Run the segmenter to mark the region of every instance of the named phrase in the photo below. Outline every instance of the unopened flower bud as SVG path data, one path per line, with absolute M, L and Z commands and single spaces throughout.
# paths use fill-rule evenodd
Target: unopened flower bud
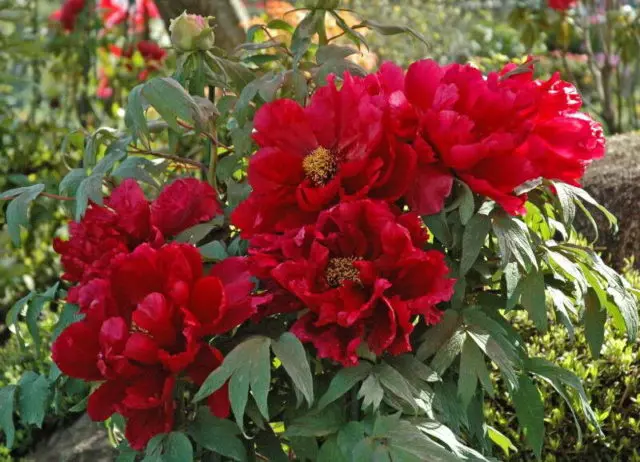
M 186 52 L 200 50 L 208 50 L 214 47 L 215 37 L 213 30 L 208 23 L 213 17 L 204 17 L 199 15 L 189 14 L 184 11 L 179 17 L 171 20 L 170 28 L 172 45 L 180 52 Z

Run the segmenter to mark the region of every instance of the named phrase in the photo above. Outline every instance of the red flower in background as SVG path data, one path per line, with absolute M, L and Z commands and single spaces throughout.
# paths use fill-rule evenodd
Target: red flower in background
M 587 116 L 578 112 L 582 103 L 574 87 L 555 76 L 546 82 L 533 79 L 533 69 L 510 73 L 515 66 L 508 66 L 500 73 L 491 73 L 485 78 L 480 71 L 472 67 L 455 64 L 443 67 L 430 60 L 423 60 L 411 65 L 406 75 L 405 86 L 406 97 L 415 109 L 418 118 L 417 135 L 414 145 L 418 155 L 418 174 L 407 195 L 407 200 L 412 208 L 422 214 L 432 214 L 439 211 L 450 192 L 454 176 L 459 177 L 476 192 L 493 199 L 511 214 L 523 213 L 526 195 L 515 195 L 514 190 L 528 181 L 542 177 L 577 182 L 589 161 L 604 155 L 604 139 L 600 126 Z
M 575 6 L 578 2 L 577 0 L 548 0 L 548 6 L 553 9 L 560 11 L 564 11 Z
M 251 293 L 253 285 L 245 258 L 229 258 L 214 266 L 208 275 L 203 274 L 203 262 L 197 249 L 191 245 L 171 243 L 156 249 L 145 242 L 130 253 L 122 253 L 114 259 L 103 289 L 108 292 L 114 311 L 108 314 L 95 310 L 88 311 L 85 319 L 69 326 L 55 341 L 52 349 L 54 361 L 66 375 L 91 381 L 105 381 L 89 399 L 89 414 L 96 420 L 104 420 L 117 411 L 127 418 L 127 437 L 132 447 L 140 449 L 156 434 L 171 430 L 174 410 L 173 391 L 175 381 L 183 376 L 197 385 L 201 385 L 206 377 L 222 363 L 222 354 L 206 342 L 208 336 L 223 334 L 243 323 L 256 312 Z M 209 397 L 208 403 L 212 413 L 224 419 L 229 413 L 227 389 L 223 388 Z
M 59 22 L 65 31 L 70 32 L 74 30 L 77 18 L 83 10 L 85 6 L 85 0 L 66 0 L 62 5 L 60 9 L 51 14 L 50 21 Z
M 252 264 L 260 265 L 263 271 L 270 269 L 269 274 L 281 287 L 297 297 L 308 310 L 292 327 L 292 332 L 303 341 L 314 343 L 320 357 L 329 358 L 346 365 L 357 364 L 357 348 L 363 341 L 376 354 L 389 353 L 400 354 L 411 350 L 409 336 L 413 329 L 414 318 L 419 315 L 429 324 L 437 323 L 442 315 L 435 305 L 451 298 L 455 281 L 447 276 L 449 272 L 441 252 L 421 250 L 428 237 L 416 214 L 401 215 L 384 202 L 367 200 L 340 204 L 320 214 L 316 223 L 271 241 L 263 250 L 257 238 L 251 241 Z

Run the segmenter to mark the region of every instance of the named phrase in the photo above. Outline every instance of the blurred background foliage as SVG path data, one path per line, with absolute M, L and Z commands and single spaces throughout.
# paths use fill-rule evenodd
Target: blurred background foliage
M 570 16 L 545 9 L 545 1 L 375 0 L 343 0 L 347 21 L 355 26 L 363 18 L 410 27 L 426 38 L 427 46 L 404 35 L 367 34 L 370 50 L 354 56 L 356 63 L 369 70 L 388 59 L 404 65 L 427 56 L 442 62 L 470 62 L 484 70 L 495 70 L 511 60 L 520 61 L 529 54 L 539 56 L 538 72 L 546 77 L 557 71 L 566 79 L 574 81 L 583 93 L 587 108 L 603 120 L 609 133 L 639 129 L 636 98 L 640 72 L 639 17 L 634 2 L 586 1 L 576 17 L 587 17 L 586 27 Z M 152 39 L 164 48 L 168 43 L 162 17 L 149 21 L 145 30 L 132 32 L 126 28 L 102 31 L 100 18 L 87 12 L 78 18 L 83 26 L 69 32 L 62 31 L 48 19 L 59 6 L 58 1 L 30 0 L 0 0 L 0 191 L 40 181 L 46 184 L 48 193 L 58 193 L 56 186 L 68 171 L 67 164 L 77 164 L 82 156 L 84 135 L 99 126 L 124 127 L 124 105 L 130 89 L 139 81 L 144 70 L 161 75 L 171 68 L 172 53 L 150 67 L 145 57 L 136 52 L 125 58 L 112 51 L 114 45 L 123 49 L 141 39 Z M 577 441 L 571 414 L 562 399 L 548 388 L 545 393 L 547 434 L 544 455 L 546 461 L 597 460 L 640 461 L 637 437 L 640 430 L 640 384 L 638 344 L 630 345 L 614 329 L 607 333 L 601 358 L 592 362 L 583 333 L 577 330 L 573 342 L 559 326 L 541 336 L 522 319 L 531 353 L 556 360 L 583 379 L 606 436 L 587 430 L 581 443 Z M 0 321 L 17 301 L 34 289 L 43 290 L 52 284 L 61 269 L 51 247 L 52 237 L 65 234 L 63 203 L 45 198 L 35 202 L 29 216 L 31 231 L 23 235 L 24 243 L 19 249 L 12 245 L 5 226 L 0 229 Z M 36 356 L 21 347 L 4 323 L 0 322 L 0 386 L 15 382 L 25 369 L 48 373 L 50 364 L 46 356 Z M 501 458 L 508 460 L 533 460 L 533 454 L 514 451 L 510 441 L 521 447 L 514 412 L 503 400 L 499 406 L 485 409 L 498 440 L 504 435 Z M 305 6 L 305 1 L 247 1 L 242 27 L 277 19 L 293 24 L 302 17 L 291 9 Z M 69 423 L 54 416 L 48 417 L 42 430 L 18 428 L 16 447 L 11 455 L 0 443 L 0 461 L 20 460 L 47 434 Z M 44 352 L 57 318 L 57 305 L 43 313 Z M 82 395 L 77 382 L 69 381 L 69 393 L 60 403 L 61 409 L 75 406 L 73 394 Z M 640 274 L 629 268 L 626 276 L 640 290 Z M 602 92 L 603 70 L 612 94 L 605 98 Z M 0 203 L 0 223 L 4 223 L 5 203 Z M 590 51 L 585 48 L 585 38 L 593 38 Z M 606 10 L 615 3 L 617 10 Z M 329 37 L 338 32 L 328 30 Z

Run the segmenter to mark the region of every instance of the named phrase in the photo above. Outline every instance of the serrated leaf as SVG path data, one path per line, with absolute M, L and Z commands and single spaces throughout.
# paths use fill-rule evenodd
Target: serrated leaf
M 232 421 L 228 420 L 219 419 L 213 416 L 208 409 L 201 408 L 198 413 L 194 421 L 189 424 L 188 431 L 197 444 L 207 449 L 223 456 L 239 462 L 243 462 L 247 460 L 246 450 L 239 436 L 241 433 L 240 429 Z
M 39 428 L 41 428 L 46 412 L 48 402 L 50 395 L 49 383 L 46 377 L 31 371 L 26 371 L 18 383 L 18 410 L 20 414 L 22 422 L 31 425 L 35 425 Z
M 13 447 L 15 436 L 15 427 L 13 417 L 15 402 L 15 397 L 16 385 L 7 385 L 7 386 L 0 388 L 0 428 L 4 431 L 6 440 L 5 444 L 7 448 L 11 449 Z
M 392 393 L 408 404 L 417 412 L 416 402 L 412 388 L 407 379 L 395 369 L 386 363 L 382 363 L 374 368 L 374 372 L 383 388 Z
M 518 388 L 511 394 L 516 411 L 519 425 L 522 429 L 529 445 L 538 459 L 540 459 L 545 432 L 544 425 L 544 407 L 539 390 L 529 377 L 525 375 L 520 375 L 518 382 Z
M 538 271 L 533 271 L 527 275 L 522 281 L 521 303 L 527 311 L 530 318 L 541 332 L 545 332 L 548 327 L 548 320 L 545 299 L 545 286 L 543 274 Z
M 376 375 L 372 373 L 365 379 L 360 388 L 357 395 L 358 399 L 362 399 L 362 409 L 364 410 L 372 407 L 374 412 L 378 409 L 384 397 L 384 390 Z
M 340 369 L 331 381 L 329 386 L 326 392 L 319 400 L 316 407 L 320 410 L 341 397 L 354 387 L 359 382 L 365 379 L 369 374 L 372 368 L 371 364 L 364 361 L 353 367 Z
M 313 387 L 313 378 L 305 350 L 302 344 L 295 335 L 286 332 L 276 341 L 272 342 L 271 346 L 275 355 L 279 358 L 284 368 L 292 380 L 294 384 L 302 393 L 310 407 L 313 403 L 314 398 Z
M 463 233 L 462 244 L 462 255 L 460 265 L 460 277 L 464 276 L 474 264 L 478 257 L 491 227 L 491 221 L 488 216 L 481 214 L 475 214 L 468 222 Z

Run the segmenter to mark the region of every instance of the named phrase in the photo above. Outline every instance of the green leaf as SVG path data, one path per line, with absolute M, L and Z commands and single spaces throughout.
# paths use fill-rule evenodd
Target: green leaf
M 276 341 L 272 342 L 271 346 L 275 355 L 279 358 L 284 368 L 292 380 L 294 385 L 303 393 L 310 407 L 313 403 L 314 398 L 313 387 L 313 378 L 305 350 L 302 344 L 295 335 L 286 332 Z
M 511 394 L 516 410 L 516 415 L 520 426 L 524 432 L 527 441 L 537 458 L 540 459 L 544 437 L 544 407 L 541 396 L 538 389 L 531 379 L 526 375 L 520 375 L 518 382 L 518 387 Z
M 26 312 L 26 321 L 29 332 L 33 339 L 36 349 L 40 348 L 41 341 L 40 328 L 38 324 L 39 317 L 46 304 L 52 301 L 55 297 L 59 283 L 56 283 L 48 289 L 45 293 L 36 295 L 29 305 Z
M 103 179 L 103 175 L 97 174 L 93 174 L 81 181 L 76 194 L 76 203 L 75 220 L 80 221 L 84 215 L 89 204 L 89 200 L 98 205 L 102 205 L 103 203 L 102 183 Z
M 71 324 L 80 320 L 83 318 L 83 314 L 79 314 L 79 310 L 78 306 L 73 304 L 65 303 L 60 314 L 59 313 L 58 321 L 56 325 L 52 334 L 52 341 L 55 341 L 62 332 L 67 327 Z
M 193 462 L 193 448 L 189 439 L 184 433 L 178 432 L 173 432 L 168 434 L 155 436 L 149 443 L 145 455 L 145 461 L 149 458 L 152 460 L 158 460 L 162 462 Z
M 544 278 L 541 272 L 537 271 L 533 271 L 527 275 L 522 281 L 521 303 L 527 311 L 529 316 L 540 331 L 545 332 L 548 327 L 548 320 L 545 299 L 545 285 Z
M 512 261 L 512 256 L 526 271 L 531 267 L 537 268 L 537 262 L 531 244 L 529 232 L 525 224 L 519 219 L 512 217 L 501 211 L 494 213 L 493 220 L 493 230 L 498 240 L 501 256 L 503 266 Z
M 17 325 L 19 317 L 33 297 L 35 293 L 31 292 L 22 298 L 17 301 L 9 310 L 6 315 L 5 322 L 7 326 L 14 328 L 19 341 L 20 345 L 24 346 L 24 343 L 19 326 Z
M 491 227 L 491 221 L 488 216 L 481 214 L 475 214 L 468 222 L 463 233 L 462 244 L 462 254 L 460 266 L 460 277 L 464 276 L 474 264 L 478 257 Z
M 241 435 L 241 431 L 232 421 L 219 419 L 213 416 L 208 409 L 200 408 L 195 420 L 189 424 L 188 432 L 197 444 L 207 449 L 223 456 L 239 462 L 243 462 L 247 460 L 246 450 L 239 435 Z
M 344 413 L 342 407 L 336 404 L 332 404 L 321 410 L 316 410 L 312 411 L 292 420 L 291 424 L 286 429 L 285 433 L 286 437 L 302 436 L 325 437 L 337 432 L 344 425 Z
M 115 460 L 115 462 L 135 462 L 140 452 L 133 450 L 125 441 L 118 446 L 118 455 Z
M 38 374 L 32 371 L 27 371 L 21 378 L 18 384 L 18 409 L 21 417 L 21 421 L 27 424 L 31 424 L 41 428 L 45 416 L 50 395 L 49 383 L 46 377 Z
M 317 408 L 320 410 L 341 397 L 354 387 L 359 382 L 365 379 L 369 374 L 372 368 L 371 363 L 362 361 L 359 364 L 353 367 L 345 368 L 339 370 L 332 379 L 328 388 L 324 395 L 320 398 L 317 404 Z
M 199 251 L 203 258 L 207 260 L 214 261 L 221 261 L 228 257 L 227 250 L 223 241 L 212 241 L 198 248 Z
M 382 35 L 393 35 L 402 34 L 406 33 L 411 35 L 420 41 L 428 47 L 429 47 L 428 41 L 419 33 L 414 29 L 410 27 L 406 26 L 402 26 L 393 24 L 386 24 L 371 20 L 365 20 L 361 24 L 369 28 L 374 30 Z
M 461 355 L 458 382 L 458 395 L 464 407 L 468 406 L 475 392 L 478 380 L 476 370 L 481 362 L 484 363 L 484 358 L 482 352 L 471 338 L 466 338 L 463 345 Z
M 124 160 L 111 174 L 115 178 L 122 178 L 120 179 L 131 178 L 143 182 L 155 187 L 159 187 L 159 182 L 153 177 L 165 169 L 167 162 L 155 163 L 154 161 L 141 157 L 136 157 L 132 156 Z
M 338 446 L 343 455 L 350 455 L 353 451 L 354 447 L 365 437 L 365 423 L 353 421 L 348 423 L 338 431 L 337 440 Z
M 9 449 L 13 447 L 15 436 L 15 428 L 13 419 L 16 385 L 9 385 L 4 387 L 0 388 L 0 429 L 4 430 L 6 441 L 5 445 Z
M 270 338 L 257 336 L 248 339 L 239 345 L 227 355 L 221 366 L 209 375 L 194 397 L 194 401 L 200 401 L 222 387 L 226 381 L 230 379 L 229 387 L 231 406 L 238 425 L 243 429 L 243 417 L 248 397 L 248 393 L 250 389 L 262 415 L 268 420 L 268 413 L 267 400 L 270 383 L 270 364 L 269 347 L 271 342 Z
M 71 170 L 70 170 L 68 174 L 63 178 L 59 186 L 59 190 L 60 194 L 67 195 L 75 196 L 77 190 L 80 184 L 86 177 L 86 173 L 85 169 L 81 168 L 76 168 Z
M 144 146 L 148 147 L 150 135 L 145 115 L 145 110 L 146 102 L 142 95 L 142 91 L 145 85 L 141 84 L 133 88 L 129 94 L 126 110 L 125 119 L 126 127 L 133 133 L 136 138 L 140 139 Z
M 516 365 L 519 365 L 519 359 L 515 352 L 511 349 L 503 346 L 505 342 L 498 342 L 498 338 L 478 326 L 468 326 L 467 333 L 487 356 L 496 364 L 505 378 L 512 388 L 517 386 L 518 379 L 515 369 Z
M 271 462 L 289 462 L 289 457 L 285 453 L 282 446 L 282 443 L 279 438 L 275 435 L 270 426 L 267 426 L 266 430 L 259 433 L 255 438 L 256 448 L 256 452 Z
M 592 355 L 595 359 L 599 358 L 602 345 L 604 340 L 605 324 L 607 316 L 606 311 L 601 308 L 598 298 L 593 289 L 589 289 L 585 298 L 585 310 L 584 314 L 585 332 L 585 336 L 589 346 Z
M 379 417 L 376 423 L 375 427 L 384 427 L 377 422 L 382 419 L 390 420 L 388 424 L 384 425 L 385 429 L 384 433 L 376 433 L 374 428 L 374 436 L 386 438 L 388 441 L 387 445 L 393 456 L 393 460 L 397 460 L 395 455 L 404 458 L 400 460 L 409 460 L 417 462 L 427 460 L 431 462 L 459 462 L 460 460 L 457 456 L 449 452 L 429 438 L 412 423 L 404 420 L 399 420 L 392 416 Z
M 319 451 L 316 462 L 353 462 L 354 459 L 351 457 L 351 453 L 348 454 L 349 458 L 340 449 L 336 437 L 329 437 L 323 444 Z
M 568 188 L 566 188 L 564 183 L 554 183 L 555 188 L 557 197 L 560 203 L 563 221 L 566 226 L 571 226 L 575 218 L 576 210 L 576 205 L 574 200 L 574 196 Z
M 446 247 L 451 247 L 453 244 L 453 238 L 447 222 L 447 218 L 445 212 L 440 212 L 442 213 L 427 216 L 423 216 L 423 219 L 428 228 L 433 234 L 437 240 L 441 242 Z
M 169 125 L 174 131 L 179 132 L 181 129 L 176 120 L 180 119 L 191 125 L 195 125 L 195 117 L 199 111 L 196 103 L 186 90 L 174 79 L 167 77 L 157 77 L 148 81 L 141 90 L 141 93 L 149 104 L 154 107 L 160 115 Z
M 508 437 L 491 426 L 487 425 L 487 435 L 492 442 L 502 449 L 502 450 L 506 456 L 510 455 L 511 451 L 517 452 L 517 448 L 516 448 Z
M 324 16 L 324 11 L 320 12 L 316 11 L 310 11 L 297 26 L 292 36 L 291 46 L 291 50 L 293 54 L 294 68 L 297 68 L 300 61 L 309 48 L 313 35 L 315 35 L 318 23 Z
M 454 310 L 446 310 L 440 322 L 434 326 L 430 327 L 421 339 L 421 343 L 416 353 L 416 359 L 419 361 L 424 361 L 438 351 L 454 334 L 460 325 L 462 319 L 458 312 Z
M 439 375 L 442 375 L 451 365 L 457 356 L 460 354 L 465 337 L 464 333 L 460 331 L 456 331 L 442 346 L 437 352 L 430 365 Z
M 374 368 L 374 372 L 383 388 L 392 393 L 408 404 L 417 412 L 417 408 L 412 387 L 402 374 L 388 364 L 383 362 Z
M 463 190 L 458 211 L 459 211 L 460 219 L 461 223 L 466 226 L 473 215 L 475 209 L 475 205 L 474 196 L 469 186 L 462 182 L 459 182 Z
M 333 60 L 341 60 L 359 52 L 359 51 L 350 47 L 331 45 L 326 45 L 319 47 L 316 53 L 316 59 L 319 64 L 322 64 L 328 61 Z
M 363 399 L 362 408 L 364 410 L 372 406 L 373 412 L 377 411 L 384 396 L 384 390 L 377 376 L 372 373 L 365 379 L 360 388 L 357 395 L 358 399 Z
M 0 195 L 0 198 L 16 197 L 8 204 L 6 211 L 6 220 L 9 234 L 13 242 L 16 246 L 20 244 L 21 240 L 20 231 L 21 226 L 27 228 L 29 223 L 28 214 L 30 204 L 43 192 L 45 188 L 44 184 L 36 184 L 36 185 L 20 188 L 8 191 Z

